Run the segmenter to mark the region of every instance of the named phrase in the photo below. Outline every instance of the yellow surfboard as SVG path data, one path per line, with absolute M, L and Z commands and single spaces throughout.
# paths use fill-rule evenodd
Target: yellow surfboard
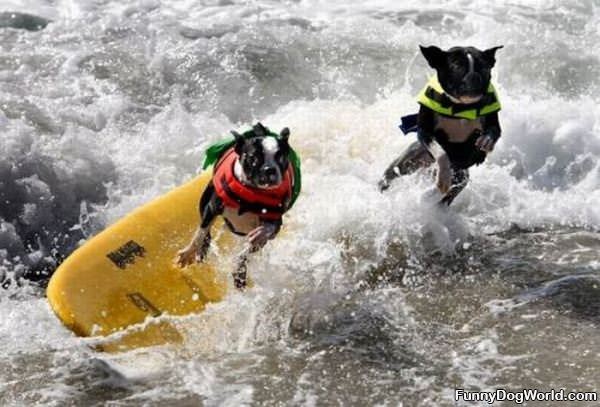
M 201 195 L 212 175 L 211 171 L 206 171 L 198 177 L 132 212 L 91 239 L 69 256 L 54 273 L 47 288 L 47 297 L 54 312 L 67 327 L 80 336 L 109 336 L 108 340 L 100 341 L 99 349 L 107 351 L 118 351 L 180 341 L 181 337 L 166 315 L 183 315 L 198 312 L 204 309 L 207 303 L 219 301 L 224 297 L 229 273 L 218 273 L 215 256 L 209 256 L 206 262 L 181 269 L 174 262 L 177 251 L 187 244 L 199 222 L 198 203 Z M 219 233 L 212 243 L 225 250 L 232 242 L 231 233 Z

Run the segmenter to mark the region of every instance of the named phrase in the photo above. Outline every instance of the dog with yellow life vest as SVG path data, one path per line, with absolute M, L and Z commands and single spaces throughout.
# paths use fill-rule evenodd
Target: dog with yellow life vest
M 418 114 L 403 117 L 401 128 L 405 133 L 417 131 L 417 140 L 410 144 L 402 154 L 389 165 L 379 183 L 379 189 L 383 191 L 389 188 L 391 181 L 399 176 L 409 174 L 420 168 L 437 163 L 437 187 L 442 194 L 441 204 L 449 205 L 464 188 L 469 180 L 468 167 L 482 163 L 493 149 L 501 134 L 498 113 L 501 107 L 496 91 L 491 81 L 491 71 L 495 64 L 495 53 L 501 46 L 482 51 L 472 47 L 455 47 L 445 51 L 435 46 L 421 47 L 421 52 L 429 64 L 436 72 L 416 98 L 421 107 Z
M 233 138 L 221 141 L 208 148 L 203 166 L 205 169 L 213 165 L 213 177 L 201 196 L 199 206 L 201 222 L 188 245 L 177 253 L 177 263 L 182 267 L 204 260 L 210 246 L 211 239 L 210 228 L 217 216 L 221 215 L 232 233 L 247 237 L 247 248 L 240 255 L 233 275 L 235 288 L 244 289 L 246 285 L 248 254 L 256 252 L 277 235 L 282 225 L 282 217 L 293 205 L 301 190 L 300 158 L 290 146 L 288 141 L 290 132 L 286 127 L 277 135 L 258 122 L 253 128 L 242 134 L 232 131 Z

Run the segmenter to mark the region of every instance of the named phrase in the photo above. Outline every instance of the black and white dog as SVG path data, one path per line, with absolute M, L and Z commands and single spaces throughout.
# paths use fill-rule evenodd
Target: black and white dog
M 289 208 L 294 182 L 294 172 L 288 158 L 290 148 L 288 141 L 290 132 L 286 127 L 277 135 L 271 132 L 259 122 L 250 131 L 243 134 L 231 131 L 235 138 L 235 144 L 225 151 L 215 165 L 212 179 L 201 196 L 200 203 L 201 222 L 189 244 L 178 252 L 177 263 L 182 267 L 204 259 L 209 248 L 211 239 L 210 228 L 216 217 L 221 215 L 232 232 L 239 235 L 247 236 L 247 247 L 239 256 L 237 269 L 234 273 L 234 285 L 241 290 L 246 286 L 247 255 L 258 250 L 277 235 L 282 225 L 282 216 Z
M 485 160 L 486 154 L 492 151 L 501 134 L 498 113 L 500 104 L 491 81 L 491 71 L 495 64 L 495 53 L 500 47 L 496 47 L 483 51 L 470 47 L 455 47 L 445 51 L 435 46 L 425 47 L 420 46 L 421 52 L 431 67 L 437 71 L 437 77 L 433 77 L 421 92 L 418 98 L 420 109 L 416 119 L 416 129 L 418 133 L 418 140 L 414 142 L 388 167 L 379 183 L 379 187 L 382 191 L 390 187 L 390 181 L 399 176 L 411 173 L 417 169 L 437 163 L 437 187 L 444 196 L 440 202 L 449 205 L 466 185 L 469 177 L 468 168 Z

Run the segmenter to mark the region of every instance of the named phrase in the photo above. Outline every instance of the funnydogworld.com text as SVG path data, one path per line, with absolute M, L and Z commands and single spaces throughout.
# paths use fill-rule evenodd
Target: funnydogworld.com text
M 522 404 L 531 401 L 560 402 L 570 403 L 575 402 L 589 402 L 598 400 L 598 392 L 588 392 L 566 391 L 565 389 L 545 391 L 541 391 L 536 389 L 525 389 L 518 391 L 511 391 L 503 389 L 496 389 L 492 391 L 469 391 L 462 389 L 455 389 L 454 396 L 456 402 L 485 402 L 491 405 L 497 402 L 508 401 L 518 404 Z M 469 403 L 464 404 L 469 405 Z

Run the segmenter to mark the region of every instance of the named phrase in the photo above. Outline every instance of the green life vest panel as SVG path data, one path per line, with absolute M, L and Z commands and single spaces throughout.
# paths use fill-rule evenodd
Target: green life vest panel
M 494 87 L 491 82 L 481 100 L 473 104 L 458 104 L 452 101 L 444 91 L 438 80 L 437 75 L 431 77 L 426 85 L 417 96 L 418 103 L 431 109 L 432 110 L 445 116 L 464 119 L 473 120 L 491 113 L 497 112 L 501 109 L 501 105 Z
M 202 167 L 203 170 L 216 163 L 227 150 L 234 146 L 235 142 L 235 138 L 232 136 L 217 142 L 209 146 L 206 151 Z M 294 180 L 293 184 L 292 195 L 288 209 L 292 207 L 301 192 L 301 162 L 298 154 L 290 147 L 288 158 L 294 170 Z M 254 137 L 254 132 L 250 130 L 241 134 L 246 138 Z M 279 135 L 270 131 L 267 136 L 279 138 Z

